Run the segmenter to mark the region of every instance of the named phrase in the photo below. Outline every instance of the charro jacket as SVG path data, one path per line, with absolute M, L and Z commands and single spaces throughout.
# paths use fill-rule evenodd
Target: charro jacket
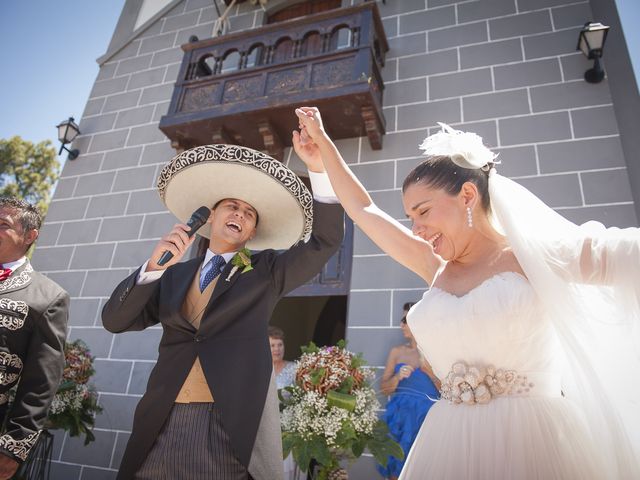
M 28 260 L 6 279 L 0 282 L 0 416 L 5 426 L 0 437 L 0 452 L 21 463 L 26 459 L 29 452 L 35 443 L 44 424 L 48 410 L 60 382 L 64 366 L 64 345 L 68 316 L 69 296 L 59 285 L 33 269 Z M 10 409 L 8 391 L 17 383 L 18 387 Z
M 272 375 L 272 364 L 267 329 L 273 309 L 283 296 L 315 275 L 338 248 L 343 236 L 343 211 L 341 206 L 314 202 L 314 218 L 312 235 L 307 243 L 299 243 L 285 252 L 266 250 L 251 255 L 253 270 L 242 274 L 240 270 L 230 277 L 231 262 L 227 263 L 215 287 L 197 331 L 180 313 L 183 302 L 194 275 L 198 275 L 203 256 L 169 267 L 158 281 L 137 286 L 138 270 L 118 285 L 103 309 L 102 317 L 105 328 L 112 332 L 139 330 L 160 323 L 163 329 L 158 359 L 149 379 L 146 392 L 136 408 L 132 433 L 125 451 L 118 475 L 119 480 L 132 479 L 153 445 L 195 360 L 199 357 L 207 383 L 211 389 L 224 426 L 236 455 L 255 480 L 274 480 L 282 477 L 282 451 L 277 402 Z

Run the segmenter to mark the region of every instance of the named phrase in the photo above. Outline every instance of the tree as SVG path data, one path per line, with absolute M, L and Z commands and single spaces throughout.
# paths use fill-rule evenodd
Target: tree
M 14 136 L 8 140 L 0 139 L 0 195 L 10 195 L 18 197 L 38 206 L 44 216 L 48 207 L 52 188 L 59 176 L 60 164 L 57 159 L 57 152 L 49 140 L 35 144 L 18 136 Z

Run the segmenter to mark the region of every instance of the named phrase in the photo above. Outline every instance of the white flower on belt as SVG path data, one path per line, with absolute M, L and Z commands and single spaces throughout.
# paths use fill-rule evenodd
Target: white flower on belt
M 473 366 L 469 367 L 465 362 L 456 362 L 442 383 L 441 397 L 455 404 L 463 403 L 468 405 L 487 404 L 493 397 L 512 393 L 512 388 L 516 381 L 521 379 L 515 370 L 508 370 L 498 369 L 490 365 L 482 369 Z

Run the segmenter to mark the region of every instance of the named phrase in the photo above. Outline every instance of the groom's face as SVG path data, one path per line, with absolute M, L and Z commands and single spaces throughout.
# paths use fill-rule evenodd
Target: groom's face
M 224 245 L 234 250 L 243 248 L 245 244 L 255 236 L 258 218 L 258 214 L 255 208 L 248 203 L 238 199 L 224 199 L 218 203 L 212 211 L 209 220 L 211 227 L 211 239 Z

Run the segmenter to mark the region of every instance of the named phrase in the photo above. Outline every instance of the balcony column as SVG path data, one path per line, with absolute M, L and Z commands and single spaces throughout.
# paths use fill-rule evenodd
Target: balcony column
M 298 40 L 294 40 L 293 53 L 293 58 L 299 58 L 302 54 L 302 50 L 303 40 L 301 39 L 296 39 Z
M 176 152 L 176 154 L 178 154 L 182 153 L 185 149 L 185 148 L 178 140 L 174 140 L 171 142 L 171 146 Z
M 275 48 L 274 45 L 270 45 L 266 47 L 265 56 L 265 64 L 269 66 L 272 62 Z
M 321 34 L 322 44 L 322 53 L 327 53 L 329 50 L 329 46 L 331 42 L 331 33 L 329 32 Z
M 228 131 L 224 126 L 214 127 L 212 131 L 211 139 L 214 144 L 234 144 L 232 137 Z
M 366 132 L 371 146 L 373 150 L 378 150 L 382 149 L 382 141 L 383 129 L 372 106 L 363 106 L 361 109 L 361 115 L 364 122 Z
M 267 153 L 278 160 L 282 161 L 284 156 L 284 148 L 283 143 L 272 123 L 267 120 L 258 121 L 258 130 L 263 139 L 265 149 L 267 150 Z

